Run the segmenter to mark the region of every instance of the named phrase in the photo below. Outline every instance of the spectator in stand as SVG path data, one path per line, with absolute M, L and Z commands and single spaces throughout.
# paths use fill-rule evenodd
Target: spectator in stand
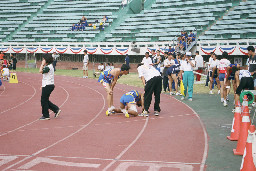
M 182 96 L 181 100 L 184 100 L 186 96 L 186 95 L 188 91 L 188 100 L 191 101 L 192 101 L 193 90 L 194 78 L 193 69 L 195 66 L 195 61 L 191 59 L 191 52 L 186 52 L 186 54 L 185 61 L 182 62 L 180 68 L 180 79 L 183 72 L 183 77 L 184 91 L 185 96 Z
M 185 35 L 184 31 L 181 31 L 181 34 L 179 38 L 178 36 L 178 40 L 182 40 Z
M 17 60 L 15 55 L 11 54 L 12 65 L 13 65 L 12 69 L 15 70 L 16 70 L 16 68 Z
M 76 30 L 76 31 L 80 31 L 81 29 L 81 25 L 82 24 L 79 23 L 75 24 Z
M 127 4 L 127 0 L 122 0 L 122 8 L 124 8 Z
M 125 59 L 125 63 L 127 66 L 131 66 L 128 64 L 130 63 L 130 59 L 127 53 Z
M 74 23 L 71 28 L 71 31 L 76 31 L 77 28 L 76 27 Z
M 191 32 L 190 30 L 190 33 L 188 37 L 188 44 L 189 44 L 194 41 L 195 41 L 196 36 L 195 35 L 192 30 Z
M 80 19 L 80 24 L 83 24 L 84 23 L 86 19 L 85 16 L 82 16 L 81 21 Z
M 101 22 L 105 24 L 107 20 L 108 22 L 108 18 L 105 14 L 105 16 L 103 16 L 102 20 L 103 21 Z
M 153 65 L 160 73 L 160 67 L 161 63 L 160 65 L 161 59 L 160 52 L 158 49 L 157 52 L 154 58 L 153 59 Z
M 219 60 L 217 58 L 215 53 L 214 53 L 210 56 L 212 56 L 212 58 L 211 62 L 209 66 L 208 73 L 208 77 L 210 81 L 210 83 L 209 87 L 210 91 L 209 94 L 215 94 L 212 91 L 214 80 L 215 79 L 217 83 L 218 90 L 218 94 L 220 94 L 220 82 L 218 76 L 217 69 L 218 63 L 219 65 Z
M 167 90 L 167 88 L 169 92 L 168 78 L 168 74 L 167 71 L 168 67 L 164 64 L 166 64 L 165 60 L 168 60 L 168 52 L 165 52 L 164 55 L 164 62 L 163 77 L 163 86 L 165 93 Z
M 149 52 L 147 52 L 146 51 L 145 56 L 143 59 L 141 63 L 145 65 L 146 66 L 152 65 L 152 60 L 149 56 Z
M 5 55 L 4 56 L 4 52 L 2 51 L 0 51 L 0 60 L 3 60 Z
M 196 81 L 200 81 L 201 75 L 199 75 L 202 73 L 204 64 L 204 62 L 203 58 L 200 54 L 199 56 L 199 51 L 196 51 L 195 61 L 197 70 L 198 73 L 201 73 L 196 75 Z
M 175 54 L 175 48 L 173 46 L 173 49 L 170 45 L 169 47 L 168 52 L 169 53 Z
M 230 62 L 227 58 L 228 58 L 228 53 L 224 51 L 222 55 L 222 59 L 219 61 L 219 65 L 217 66 L 218 70 L 219 77 L 221 88 L 221 101 L 226 108 L 227 104 L 227 100 L 226 102 L 227 94 L 226 81 L 227 77 L 226 79 L 227 71 L 229 70 Z

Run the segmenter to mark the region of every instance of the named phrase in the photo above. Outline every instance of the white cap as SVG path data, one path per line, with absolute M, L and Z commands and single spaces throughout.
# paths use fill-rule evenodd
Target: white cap
M 191 56 L 192 55 L 191 52 L 186 52 L 186 56 Z

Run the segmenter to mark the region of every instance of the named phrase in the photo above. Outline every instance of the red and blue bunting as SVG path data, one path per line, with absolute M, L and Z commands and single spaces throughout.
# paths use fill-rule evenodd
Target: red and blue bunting
M 201 47 L 201 49 L 205 54 L 210 55 L 212 53 L 210 52 L 215 52 L 216 51 L 216 47 L 212 48 L 205 48 Z
M 49 47 L 44 47 L 46 48 L 41 48 L 41 50 L 45 53 L 50 53 L 48 52 L 52 51 L 53 48 Z
M 113 49 L 114 48 L 100 48 L 101 52 L 104 54 L 108 54 L 112 53 Z
M 3 51 L 5 53 L 9 50 L 8 46 L 7 48 L 0 48 L 0 51 Z
M 64 47 L 59 47 L 61 48 L 56 48 L 56 51 L 61 54 L 65 53 L 66 52 L 68 48 L 66 47 L 62 48 Z
M 96 53 L 97 49 L 98 48 L 86 48 L 86 49 L 89 54 L 93 54 Z
M 70 49 L 72 53 L 77 54 L 81 52 L 83 48 L 79 47 L 72 47 L 74 48 L 71 47 Z
M 12 48 L 12 49 L 15 53 L 19 53 L 24 50 L 23 49 L 23 48 Z
M 248 52 L 247 47 L 239 47 L 240 52 L 244 54 L 244 55 L 248 55 Z
M 123 48 L 125 49 L 117 48 L 116 49 L 117 53 L 121 54 L 122 55 L 126 54 L 128 52 L 129 48 Z
M 234 50 L 235 52 L 236 47 L 227 48 L 223 48 L 221 47 L 219 48 L 222 53 L 225 51 L 230 55 L 233 54 Z
M 167 51 L 169 51 L 165 48 L 161 48 L 159 49 L 162 54 L 163 54 Z
M 157 51 L 156 50 L 155 48 L 147 48 L 148 52 L 151 54 L 152 54 L 151 51 L 153 50 Z
M 31 47 L 26 49 L 28 50 L 27 51 L 30 53 L 35 53 L 38 49 L 39 48 Z

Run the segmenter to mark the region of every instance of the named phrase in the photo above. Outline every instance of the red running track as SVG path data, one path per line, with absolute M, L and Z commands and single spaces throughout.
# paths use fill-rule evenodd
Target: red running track
M 171 170 L 190 171 L 205 170 L 205 162 L 207 155 L 208 146 L 207 141 L 207 134 L 199 117 L 193 110 L 183 103 L 173 98 L 163 94 L 161 96 L 161 113 L 159 117 L 151 116 L 147 118 L 141 117 L 136 117 L 126 118 L 122 115 L 105 116 L 105 112 L 107 108 L 106 101 L 106 94 L 102 86 L 95 80 L 61 76 L 55 76 L 56 87 L 51 97 L 51 101 L 62 107 L 62 112 L 60 116 L 55 119 L 52 113 L 50 121 L 39 121 L 38 119 L 41 115 L 40 97 L 41 75 L 39 74 L 18 73 L 19 84 L 10 84 L 5 82 L 0 88 L 0 101 L 1 105 L 0 114 L 1 118 L 0 123 L 0 170 L 36 170 L 40 171 L 51 170 L 126 170 L 130 171 L 159 170 Z M 142 89 L 117 84 L 114 91 L 114 98 L 115 106 L 118 106 L 120 97 L 126 92 L 135 89 L 141 90 Z M 150 109 L 151 115 L 154 109 Z

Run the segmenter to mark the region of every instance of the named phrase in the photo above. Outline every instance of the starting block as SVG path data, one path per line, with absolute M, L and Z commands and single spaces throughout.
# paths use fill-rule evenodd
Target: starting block
M 16 73 L 10 73 L 9 83 L 18 83 L 18 81 Z

